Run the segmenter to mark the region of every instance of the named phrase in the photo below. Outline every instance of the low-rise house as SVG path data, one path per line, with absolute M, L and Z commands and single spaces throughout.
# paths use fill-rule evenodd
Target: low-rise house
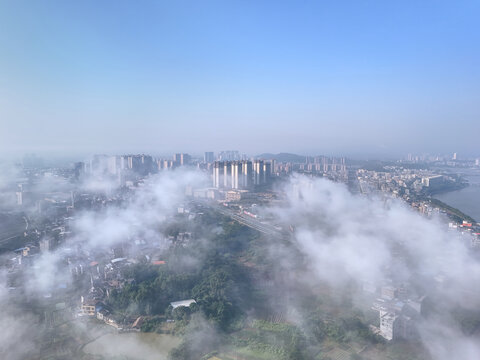
M 105 321 L 105 320 L 110 314 L 110 312 L 106 309 L 104 308 L 96 312 L 96 316 L 98 320 Z
M 82 316 L 95 316 L 96 310 L 96 305 L 98 301 L 93 299 L 85 299 L 82 295 L 81 299 L 81 303 L 79 315 Z

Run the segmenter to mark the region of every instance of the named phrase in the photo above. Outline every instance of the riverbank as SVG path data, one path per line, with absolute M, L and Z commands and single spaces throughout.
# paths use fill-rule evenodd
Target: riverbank
M 442 210 L 446 211 L 449 215 L 453 217 L 460 223 L 464 221 L 466 221 L 472 223 L 476 223 L 476 220 L 470 216 L 464 213 L 458 209 L 451 206 L 435 198 L 431 198 L 430 203 L 434 206 L 439 208 Z
M 456 209 L 470 218 L 480 221 L 480 168 L 472 168 L 468 169 L 458 169 L 453 172 L 451 168 L 447 170 L 453 176 L 458 178 L 461 183 L 469 185 L 456 189 L 450 189 L 447 191 L 436 192 L 430 196 L 454 209 Z M 438 169 L 443 171 L 446 169 Z
M 473 221 L 473 219 L 480 221 L 480 184 L 474 183 L 468 187 L 458 190 L 444 193 L 432 196 L 435 200 L 440 202 L 444 204 L 453 209 L 456 209 L 458 213 L 465 214 L 470 220 L 468 221 Z

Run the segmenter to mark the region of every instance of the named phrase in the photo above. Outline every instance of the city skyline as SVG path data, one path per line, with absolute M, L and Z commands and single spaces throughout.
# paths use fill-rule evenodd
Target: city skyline
M 7 325 L 0 336 L 0 360 L 95 359 L 168 360 L 480 360 L 480 288 L 473 285 L 480 283 L 480 77 L 480 1 L 287 0 L 173 1 L 151 0 L 0 0 L 0 306 L 0 323 Z

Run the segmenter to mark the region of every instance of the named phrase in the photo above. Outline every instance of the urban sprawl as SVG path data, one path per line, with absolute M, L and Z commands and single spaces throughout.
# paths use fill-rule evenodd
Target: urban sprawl
M 480 225 L 466 215 L 434 199 L 433 194 L 469 186 L 456 171 L 445 171 L 441 169 L 479 167 L 479 159 L 460 161 L 455 153 L 452 157 L 425 157 L 410 155 L 405 159 L 375 168 L 369 164 L 350 161 L 342 157 L 314 156 L 283 156 L 250 158 L 235 151 L 224 151 L 217 154 L 206 151 L 203 158 L 197 158 L 184 153 L 179 153 L 168 159 L 143 155 L 94 155 L 90 161 L 76 163 L 70 167 L 62 168 L 46 167 L 35 163 L 35 158 L 30 158 L 21 166 L 11 188 L 2 190 L 14 199 L 12 205 L 1 212 L 2 231 L 0 240 L 3 251 L 9 253 L 8 260 L 3 266 L 8 269 L 11 296 L 30 296 L 22 293 L 22 280 L 28 271 L 36 271 L 36 260 L 39 254 L 61 249 L 65 271 L 78 287 L 72 292 L 62 280 L 55 284 L 55 293 L 43 293 L 42 300 L 45 305 L 44 322 L 49 326 L 70 319 L 95 318 L 121 331 L 139 331 L 144 320 L 142 316 L 128 319 L 119 317 L 106 304 L 111 292 L 120 289 L 135 280 L 124 276 L 124 268 L 141 261 L 158 267 L 165 266 L 164 252 L 166 248 L 174 246 L 188 247 L 196 238 L 196 233 L 180 232 L 167 236 L 160 242 L 147 242 L 139 233 L 126 235 L 126 239 L 106 251 L 87 251 L 69 242 L 76 234 L 71 225 L 78 213 L 86 209 L 95 211 L 118 205 L 132 197 L 138 189 L 151 187 L 150 175 L 167 171 L 194 171 L 203 173 L 208 180 L 204 183 L 188 185 L 185 189 L 185 201 L 174 205 L 174 216 L 180 214 L 190 220 L 202 215 L 207 208 L 264 234 L 279 238 L 293 236 L 295 228 L 272 217 L 264 217 L 259 209 L 272 202 L 282 202 L 281 183 L 293 173 L 299 173 L 311 178 L 323 178 L 342 183 L 359 196 L 375 196 L 387 202 L 395 198 L 401 199 L 428 218 L 436 214 L 444 217 L 446 226 L 451 231 L 468 234 L 469 248 L 475 252 L 480 245 Z M 416 338 L 415 322 L 421 317 L 426 294 L 412 298 L 408 283 L 397 284 L 393 280 L 380 287 L 367 283 L 363 284 L 364 295 L 371 299 L 371 306 L 378 314 L 378 323 L 370 325 L 370 331 L 388 340 Z M 171 299 L 170 309 L 193 306 L 196 299 Z M 104 188 L 83 188 L 78 184 L 88 182 L 111 185 L 107 192 Z M 440 287 L 445 279 L 442 274 L 432 280 Z M 48 187 L 37 186 L 45 182 L 55 185 Z

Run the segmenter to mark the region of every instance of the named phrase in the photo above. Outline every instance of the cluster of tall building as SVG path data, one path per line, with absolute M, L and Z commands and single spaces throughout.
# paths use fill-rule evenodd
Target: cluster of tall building
M 87 163 L 76 163 L 75 172 L 77 179 L 84 173 L 99 176 L 117 177 L 120 183 L 127 181 L 135 181 L 136 178 L 160 171 L 173 169 L 184 166 L 196 166 L 198 169 L 212 173 L 213 187 L 218 189 L 235 190 L 245 190 L 263 186 L 271 182 L 273 176 L 287 175 L 292 172 L 303 172 L 307 173 L 334 176 L 346 173 L 345 158 L 338 158 L 321 156 L 313 157 L 297 157 L 296 161 L 275 163 L 275 160 L 247 160 L 246 155 L 241 155 L 239 151 L 230 150 L 217 153 L 205 151 L 203 159 L 194 159 L 187 153 L 177 153 L 169 158 L 154 158 L 149 155 L 140 154 L 136 155 L 117 155 L 113 156 L 103 155 L 94 155 L 91 161 Z
M 246 155 L 240 155 L 239 151 L 235 150 L 228 150 L 226 151 L 221 151 L 218 155 L 218 157 L 217 157 L 219 161 L 232 161 L 245 160 L 247 159 Z
M 177 167 L 191 165 L 192 163 L 192 159 L 190 155 L 185 153 L 177 153 L 173 155 L 173 159 L 160 159 L 156 160 L 157 168 L 156 170 L 167 170 L 172 169 Z
M 204 157 L 204 163 L 213 163 L 215 161 L 214 152 L 205 152 Z
M 306 157 L 304 162 L 289 162 L 279 163 L 277 166 L 277 171 L 281 173 L 285 173 L 287 174 L 296 171 L 300 172 L 319 173 L 346 172 L 347 167 L 346 162 L 344 157 L 338 158 L 334 157 L 318 156 L 316 157 Z
M 130 170 L 138 174 L 145 175 L 154 171 L 155 167 L 155 162 L 152 156 L 142 154 L 138 155 L 116 155 L 112 156 L 106 155 L 97 155 L 99 154 L 93 156 L 89 163 L 75 163 L 75 169 L 76 175 L 80 175 L 83 172 L 89 173 L 95 175 L 118 175 L 123 171 Z
M 346 171 L 346 165 L 345 158 L 340 158 L 321 156 L 311 158 L 307 158 L 306 162 L 301 169 L 302 170 L 310 172 L 329 172 Z
M 392 286 L 385 286 L 381 288 L 381 297 L 376 299 L 373 303 L 371 310 L 378 311 L 379 319 L 379 327 L 371 326 L 371 329 L 377 334 L 381 336 L 388 341 L 401 339 L 408 340 L 418 339 L 418 332 L 417 325 L 420 320 L 425 314 L 424 305 L 426 296 L 415 297 L 414 299 L 409 299 L 407 289 L 403 288 L 396 288 Z
M 450 154 L 433 155 L 429 154 L 422 154 L 418 155 L 409 153 L 406 158 L 401 160 L 411 163 L 433 163 L 437 165 L 452 166 L 459 166 L 463 167 L 474 166 L 480 166 L 480 159 L 476 157 L 470 157 L 465 155 L 461 156 L 456 152 Z
M 249 189 L 255 186 L 259 186 L 267 184 L 270 182 L 273 172 L 274 164 L 273 160 L 269 162 L 261 160 L 250 161 L 246 160 L 239 161 L 215 161 L 213 168 L 213 187 L 217 188 L 232 189 Z
M 192 159 L 190 155 L 185 153 L 177 153 L 170 159 L 156 159 L 149 155 L 140 154 L 134 155 L 94 155 L 90 162 L 85 163 L 81 162 L 75 164 L 75 173 L 78 178 L 83 173 L 87 173 L 98 176 L 107 175 L 117 176 L 125 172 L 129 172 L 143 176 L 162 170 L 166 170 L 182 166 L 191 165 Z

